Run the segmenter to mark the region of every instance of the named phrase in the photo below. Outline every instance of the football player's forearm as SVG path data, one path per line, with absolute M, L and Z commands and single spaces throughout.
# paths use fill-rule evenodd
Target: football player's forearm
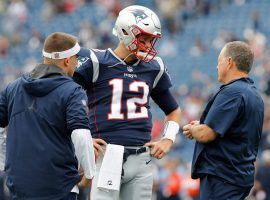
M 179 132 L 179 124 L 181 116 L 181 111 L 179 107 L 173 111 L 168 115 L 167 116 L 165 122 L 163 134 L 163 138 L 170 139 L 173 143 L 175 140 L 176 136 Z
M 170 121 L 174 121 L 179 124 L 181 119 L 181 110 L 179 107 L 166 116 L 165 122 Z

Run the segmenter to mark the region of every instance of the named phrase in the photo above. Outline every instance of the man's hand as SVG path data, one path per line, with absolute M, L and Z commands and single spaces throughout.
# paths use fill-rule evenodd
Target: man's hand
M 91 180 L 93 179 L 87 179 L 84 175 L 81 180 L 78 184 L 79 187 L 90 187 L 91 184 Z
M 197 120 L 193 120 L 195 121 L 192 121 L 188 124 L 184 126 L 183 127 L 183 135 L 187 138 L 192 140 L 194 138 L 190 130 L 192 126 L 195 126 L 200 124 L 201 123 Z
M 158 159 L 160 159 L 164 157 L 169 151 L 170 150 L 172 145 L 173 145 L 173 141 L 169 139 L 164 138 L 159 141 L 155 142 L 149 142 L 143 145 L 148 147 L 152 149 L 151 150 L 150 154 L 154 157 Z
M 196 120 L 192 121 L 189 123 L 192 125 L 199 125 L 200 123 L 200 121 Z
M 103 150 L 102 146 L 106 146 L 107 144 L 104 140 L 100 139 L 97 139 L 93 138 L 93 142 L 95 157 L 98 158 L 100 154 L 104 154 L 104 150 Z
M 192 134 L 190 130 L 192 126 L 192 124 L 188 124 L 184 126 L 183 127 L 183 135 L 187 138 L 191 140 L 193 139 L 193 138 Z

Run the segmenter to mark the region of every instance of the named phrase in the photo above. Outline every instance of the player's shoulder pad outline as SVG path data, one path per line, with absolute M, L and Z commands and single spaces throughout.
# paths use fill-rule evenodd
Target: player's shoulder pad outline
M 155 88 L 158 82 L 162 76 L 165 70 L 165 66 L 161 58 L 159 57 L 155 57 L 154 60 L 157 61 L 158 64 L 160 68 L 159 72 L 156 77 L 153 84 L 153 88 Z
M 78 62 L 78 67 L 82 66 L 82 65 L 87 63 L 85 62 L 91 61 L 93 72 L 92 82 L 96 82 L 97 78 L 98 80 L 99 72 L 99 63 L 98 58 L 95 52 L 96 52 L 96 50 L 84 48 L 81 48 L 80 52 L 78 54 L 79 57 Z

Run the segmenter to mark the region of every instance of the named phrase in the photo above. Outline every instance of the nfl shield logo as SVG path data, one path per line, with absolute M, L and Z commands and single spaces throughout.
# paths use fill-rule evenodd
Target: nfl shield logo
M 128 66 L 127 69 L 128 72 L 133 72 L 133 68 L 130 66 Z
M 60 57 L 59 54 L 60 53 L 55 53 L 54 56 L 56 59 Z

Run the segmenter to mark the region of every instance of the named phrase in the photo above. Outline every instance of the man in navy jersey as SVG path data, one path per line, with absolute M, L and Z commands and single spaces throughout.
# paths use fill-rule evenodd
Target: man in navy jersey
M 37 200 L 77 200 L 78 186 L 88 186 L 95 172 L 94 150 L 91 136 L 89 128 L 89 120 L 87 114 L 87 96 L 81 87 L 71 79 L 77 65 L 77 54 L 81 49 L 75 37 L 66 33 L 56 32 L 46 38 L 43 51 L 44 62 L 36 66 L 31 72 L 24 75 L 8 85 L 4 91 L 0 94 L 0 127 L 7 127 L 6 164 L 5 169 L 7 173 L 7 185 L 10 190 L 12 199 Z M 78 166 L 83 169 L 84 174 L 83 179 L 78 170 Z
M 79 66 L 74 75 L 74 80 L 86 89 L 88 96 L 90 111 L 90 122 L 91 132 L 94 139 L 94 145 L 96 153 L 99 156 L 97 162 L 97 168 L 98 172 L 94 179 L 91 192 L 91 200 L 115 200 L 119 199 L 126 200 L 151 200 L 153 178 L 151 156 L 160 159 L 169 151 L 179 130 L 179 124 L 181 112 L 179 106 L 170 92 L 171 82 L 168 72 L 161 58 L 156 57 L 157 52 L 154 48 L 155 43 L 161 36 L 161 27 L 159 19 L 154 12 L 147 8 L 142 6 L 129 6 L 120 12 L 113 31 L 120 41 L 116 49 L 96 50 L 98 49 L 82 49 L 79 53 Z M 121 185 L 119 191 L 111 190 L 107 191 L 97 188 L 98 177 L 103 158 L 102 153 L 107 143 L 124 146 L 125 148 L 123 169 L 121 179 Z M 149 102 L 150 96 L 166 115 L 164 134 L 160 141 L 151 142 L 151 137 L 152 119 Z

